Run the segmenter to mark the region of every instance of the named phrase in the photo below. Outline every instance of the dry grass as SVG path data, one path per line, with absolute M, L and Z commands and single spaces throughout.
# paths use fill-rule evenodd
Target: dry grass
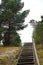
M 0 47 L 0 65 L 15 65 L 17 61 L 19 54 L 21 50 L 21 47 Z
M 40 64 L 41 65 L 43 65 L 43 45 L 39 44 L 40 45 L 36 45 L 37 53 L 39 58 Z

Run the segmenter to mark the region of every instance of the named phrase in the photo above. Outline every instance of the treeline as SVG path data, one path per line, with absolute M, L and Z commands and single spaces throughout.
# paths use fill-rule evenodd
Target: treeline
M 34 29 L 33 34 L 33 38 L 36 44 L 43 44 L 43 16 L 41 16 L 41 21 L 39 21 L 31 20 L 30 22 Z
M 29 12 L 29 10 L 26 10 L 21 12 L 22 8 L 24 7 L 24 3 L 22 2 L 20 1 L 22 0 L 2 0 L 1 4 L 0 5 L 0 41 L 3 40 L 3 45 L 6 46 L 20 46 L 21 44 L 21 42 L 19 34 L 16 32 L 19 30 L 21 30 L 25 28 L 26 26 L 27 28 L 27 23 L 25 26 L 24 24 L 25 18 Z

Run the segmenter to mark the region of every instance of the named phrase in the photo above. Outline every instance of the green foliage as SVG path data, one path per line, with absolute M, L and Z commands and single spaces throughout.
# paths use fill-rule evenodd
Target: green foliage
M 14 33 L 16 34 L 12 33 L 10 36 L 10 41 L 8 37 L 9 37 L 8 32 L 7 32 L 4 37 L 4 42 L 3 40 L 4 46 L 21 46 L 21 42 L 20 37 L 18 34 L 19 33 Z M 6 39 L 6 40 L 5 41 L 5 39 Z M 9 41 L 9 42 L 8 43 L 8 41 Z M 7 43 L 6 44 L 6 42 L 7 42 Z
M 33 32 L 33 37 L 36 44 L 40 44 L 40 36 L 37 35 L 36 31 Z
M 43 44 L 43 21 L 40 21 L 37 25 L 36 29 L 37 37 L 39 38 L 39 42 Z
M 9 45 L 14 46 L 12 45 L 17 46 L 21 46 L 21 42 L 20 37 L 17 33 L 15 34 L 13 34 L 9 37 L 11 37 L 11 44 Z
M 11 11 L 15 13 L 16 13 L 22 9 L 24 5 L 24 3 L 21 3 L 21 0 L 2 0 L 3 4 L 3 6 L 2 4 L 3 8 L 6 7 L 4 8 L 8 10 L 9 9 L 13 10 Z M 4 2 L 3 3 L 3 1 L 4 1 Z
M 6 46 L 6 45 L 8 46 L 9 45 L 13 43 L 15 43 L 15 46 L 17 44 L 19 45 L 18 43 L 20 42 L 20 38 L 19 38 L 19 35 L 16 35 L 16 36 L 15 35 L 14 36 L 12 34 L 13 34 L 12 32 L 15 32 L 16 33 L 17 30 L 21 30 L 24 29 L 27 25 L 24 25 L 25 18 L 29 12 L 29 10 L 25 10 L 26 11 L 20 12 L 24 5 L 24 3 L 23 2 L 21 2 L 21 0 L 2 0 L 2 2 L 0 6 L 0 27 L 3 29 L 4 29 L 1 33 L 3 32 L 4 33 L 4 36 L 3 39 L 4 39 L 4 46 Z M 5 28 L 4 26 L 6 26 Z M 12 37 L 10 37 L 12 35 Z M 16 41 L 16 40 L 18 40 Z M 11 41 L 10 40 L 11 40 Z M 12 41 L 13 41 L 13 42 Z M 15 42 L 14 42 L 15 41 Z M 12 42 L 12 43 L 11 42 Z
M 35 21 L 32 20 L 31 22 L 32 26 L 34 22 L 35 24 L 34 25 L 35 29 L 34 27 L 33 37 L 36 44 L 38 44 L 42 43 L 43 45 L 43 16 L 41 16 L 41 21 L 38 21 L 36 24 Z

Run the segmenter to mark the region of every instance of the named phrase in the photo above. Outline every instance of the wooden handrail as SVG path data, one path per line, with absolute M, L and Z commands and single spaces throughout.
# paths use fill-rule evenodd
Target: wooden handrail
M 36 49 L 34 40 L 31 41 L 33 41 L 33 45 L 35 57 L 37 65 L 40 65 L 39 60 Z

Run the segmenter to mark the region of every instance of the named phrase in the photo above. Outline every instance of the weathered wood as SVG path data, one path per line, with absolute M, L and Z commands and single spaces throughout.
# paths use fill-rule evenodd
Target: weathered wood
M 34 50 L 35 62 L 37 65 L 40 65 L 39 60 L 36 49 L 34 39 L 33 42 L 33 46 Z
M 33 52 L 34 54 L 33 49 L 33 43 L 25 43 L 23 47 L 23 49 L 18 60 L 17 65 L 35 65 L 34 59 L 34 55 Z

